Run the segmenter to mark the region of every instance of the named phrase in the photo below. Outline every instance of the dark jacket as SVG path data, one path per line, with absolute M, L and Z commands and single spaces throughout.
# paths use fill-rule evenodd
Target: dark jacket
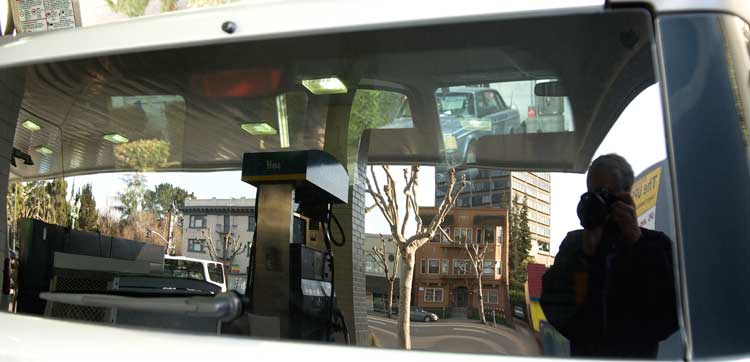
M 546 319 L 571 342 L 571 354 L 577 356 L 655 358 L 658 351 L 658 342 L 665 339 L 677 330 L 676 296 L 671 246 L 671 240 L 663 233 L 641 228 L 642 236 L 635 244 L 625 247 L 607 232 L 592 258 L 582 252 L 583 230 L 569 232 L 561 245 L 554 264 L 544 275 L 541 303 Z

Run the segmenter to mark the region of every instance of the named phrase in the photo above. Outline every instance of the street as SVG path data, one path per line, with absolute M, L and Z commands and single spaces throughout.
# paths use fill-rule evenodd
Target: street
M 525 326 L 517 325 L 516 329 L 498 325 L 497 328 L 490 326 L 481 325 L 478 321 L 462 319 L 448 319 L 430 323 L 418 322 L 411 322 L 412 349 L 445 352 L 496 354 L 523 356 L 538 356 L 540 353 L 531 331 Z M 370 315 L 368 319 L 370 332 L 379 340 L 381 347 L 392 348 L 397 348 L 397 338 L 396 319 L 388 319 L 382 316 Z

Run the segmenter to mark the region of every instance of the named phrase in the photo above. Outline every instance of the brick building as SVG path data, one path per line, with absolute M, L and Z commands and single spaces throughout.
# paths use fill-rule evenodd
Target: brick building
M 551 179 L 549 173 L 539 172 L 513 172 L 496 169 L 480 169 L 472 168 L 457 171 L 457 178 L 465 177 L 469 184 L 458 199 L 456 206 L 464 208 L 473 208 L 492 207 L 510 210 L 512 201 L 517 197 L 520 203 L 525 199 L 529 210 L 529 225 L 532 240 L 529 254 L 535 263 L 543 264 L 549 266 L 555 261 L 550 249 L 550 225 Z M 440 203 L 444 197 L 448 186 L 447 173 L 445 168 L 438 167 L 435 171 L 436 190 L 435 199 L 436 204 Z
M 477 278 L 469 261 L 469 257 L 463 245 L 459 243 L 451 243 L 443 236 L 438 236 L 417 251 L 414 284 L 414 298 L 412 304 L 437 312 L 445 312 L 452 316 L 473 315 L 479 307 Z M 491 208 L 454 208 L 443 224 L 445 231 L 457 242 L 488 244 L 484 259 L 484 266 L 482 284 L 486 311 L 495 310 L 510 318 L 508 291 L 508 281 L 505 267 L 508 263 L 508 249 L 509 218 L 507 209 Z M 420 208 L 420 215 L 425 220 L 431 220 L 437 208 Z

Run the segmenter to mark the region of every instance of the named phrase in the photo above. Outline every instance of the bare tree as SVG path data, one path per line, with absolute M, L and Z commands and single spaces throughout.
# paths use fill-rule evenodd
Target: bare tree
M 372 247 L 372 250 L 367 253 L 372 256 L 377 264 L 384 273 L 388 286 L 388 292 L 386 306 L 386 316 L 391 319 L 392 316 L 392 308 L 394 285 L 399 268 L 400 250 L 397 246 L 395 249 L 395 258 L 392 264 L 393 268 L 388 268 L 391 264 L 389 260 L 386 245 L 386 239 L 382 234 L 380 235 L 381 243 L 380 247 Z M 389 238 L 388 243 L 394 243 L 394 238 Z
M 456 203 L 457 197 L 467 185 L 464 177 L 457 185 L 454 168 L 448 172 L 449 181 L 448 188 L 445 196 L 438 208 L 437 213 L 428 224 L 424 224 L 419 214 L 419 208 L 417 200 L 418 178 L 419 166 L 415 165 L 408 169 L 404 169 L 403 176 L 405 184 L 403 191 L 405 198 L 405 210 L 402 217 L 400 213 L 396 185 L 388 166 L 382 165 L 386 177 L 385 184 L 381 189 L 373 167 L 370 167 L 372 182 L 367 178 L 367 192 L 372 196 L 376 207 L 380 210 L 390 227 L 392 236 L 399 250 L 401 268 L 400 268 L 398 336 L 399 344 L 405 349 L 411 349 L 410 330 L 410 315 L 411 293 L 415 263 L 415 255 L 417 250 L 435 236 L 447 216 Z M 406 236 L 407 224 L 412 217 L 417 226 L 414 235 Z
M 218 261 L 223 263 L 226 269 L 232 265 L 236 256 L 245 252 L 248 246 L 247 243 L 241 242 L 239 235 L 232 232 L 227 232 L 226 235 L 218 242 L 223 242 L 222 249 L 222 256 L 218 255 L 218 250 L 212 236 L 213 233 L 210 227 L 206 229 L 202 229 L 201 232 L 205 239 L 202 242 L 208 251 L 212 261 Z
M 484 257 L 488 248 L 488 243 L 484 242 L 481 246 L 478 239 L 476 243 L 467 242 L 467 239 L 456 241 L 450 237 L 444 229 L 440 227 L 441 234 L 451 243 L 462 243 L 467 254 L 478 285 L 478 293 L 480 309 L 479 313 L 480 315 L 480 319 L 483 324 L 487 324 L 484 307 L 482 283 L 484 268 Z

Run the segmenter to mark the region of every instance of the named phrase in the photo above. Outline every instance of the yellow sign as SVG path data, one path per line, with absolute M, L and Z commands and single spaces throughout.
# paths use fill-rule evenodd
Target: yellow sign
M 647 211 L 655 206 L 658 198 L 658 194 L 661 171 L 661 167 L 658 167 L 634 182 L 631 193 L 635 203 L 637 216 L 639 217 Z

